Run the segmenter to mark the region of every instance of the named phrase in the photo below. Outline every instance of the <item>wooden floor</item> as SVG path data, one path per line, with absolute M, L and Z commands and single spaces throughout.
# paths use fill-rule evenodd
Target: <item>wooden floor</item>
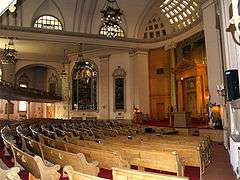
M 225 149 L 223 145 L 216 143 L 214 143 L 214 155 L 213 160 L 210 166 L 207 168 L 206 173 L 203 177 L 203 180 L 236 180 L 236 176 L 235 176 L 233 171 L 230 165 L 230 160 L 228 152 Z

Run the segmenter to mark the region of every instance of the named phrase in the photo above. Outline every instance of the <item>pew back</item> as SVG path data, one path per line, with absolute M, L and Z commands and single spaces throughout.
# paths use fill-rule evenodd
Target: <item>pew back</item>
M 31 172 L 31 173 L 35 178 L 40 179 L 41 177 L 40 171 L 36 162 L 33 156 L 30 155 L 22 151 L 13 145 L 12 144 L 12 148 L 14 155 L 15 162 L 19 163 L 24 169 L 30 172 Z
M 45 159 L 55 164 L 58 164 L 62 166 L 62 167 L 68 165 L 72 166 L 75 170 L 80 172 L 82 173 L 89 174 L 95 176 L 99 173 L 99 168 L 96 166 L 99 165 L 95 162 L 96 163 L 88 163 L 85 157 L 82 153 L 75 154 L 60 150 L 41 144 L 41 146 L 43 153 L 44 159 Z

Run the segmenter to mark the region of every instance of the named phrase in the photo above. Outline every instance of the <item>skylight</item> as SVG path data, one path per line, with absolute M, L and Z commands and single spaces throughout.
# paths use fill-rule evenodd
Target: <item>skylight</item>
M 200 8 L 199 4 L 199 0 L 165 0 L 160 6 L 161 11 L 165 16 L 167 18 L 171 25 L 176 25 L 174 26 L 178 28 L 175 30 L 184 28 L 190 25 L 199 19 L 199 8 Z

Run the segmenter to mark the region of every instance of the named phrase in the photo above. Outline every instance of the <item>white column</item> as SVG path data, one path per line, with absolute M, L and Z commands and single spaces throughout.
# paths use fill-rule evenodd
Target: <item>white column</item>
M 99 81 L 101 89 L 100 87 L 99 91 L 99 101 L 100 118 L 103 119 L 110 119 L 110 109 L 109 104 L 110 106 L 109 89 L 109 77 L 112 75 L 109 75 L 109 55 L 105 55 L 107 56 L 101 56 L 100 59 L 100 66 Z
M 219 14 L 221 25 L 221 31 L 223 43 L 224 57 L 225 68 L 226 70 L 231 69 L 236 69 L 240 70 L 240 65 L 239 61 L 240 53 L 240 46 L 237 45 L 234 41 L 232 37 L 231 33 L 227 32 L 226 31 L 230 24 L 230 14 L 229 9 L 230 11 L 231 0 L 218 0 L 219 8 L 220 16 Z M 230 134 L 235 132 L 234 131 L 235 129 L 235 125 L 234 121 L 237 121 L 236 117 L 234 116 L 234 112 L 229 102 L 228 102 L 223 110 L 224 118 L 223 127 L 224 125 L 224 144 L 227 149 L 228 149 L 229 139 Z M 237 152 L 237 149 L 232 149 L 230 144 L 230 149 L 231 163 L 235 172 L 238 165 L 238 155 L 233 152 Z M 230 140 L 231 144 L 234 142 Z M 240 78 L 240 74 L 239 72 L 239 76 Z M 237 33 L 236 36 L 237 38 Z
M 175 72 L 174 72 L 176 64 L 176 60 L 175 49 L 173 48 L 171 49 L 170 49 L 171 65 L 171 106 L 176 108 L 177 105 L 176 100 L 177 102 L 176 97 L 176 81 Z
M 133 64 L 132 62 L 133 78 L 133 84 L 134 102 L 134 106 L 138 106 L 143 113 L 144 114 L 148 114 L 150 113 L 150 109 L 149 104 L 150 103 L 149 96 L 149 73 L 148 56 L 148 52 L 144 51 L 139 51 L 135 52 L 132 58 Z
M 223 79 L 222 58 L 221 46 L 220 35 L 219 29 L 216 28 L 217 23 L 216 22 L 217 17 L 216 19 L 217 14 L 215 6 L 216 5 L 214 0 L 210 0 L 205 2 L 202 6 L 203 14 L 203 20 L 205 37 L 206 49 L 208 72 L 209 92 L 211 97 L 210 101 L 213 103 L 224 105 L 224 99 L 220 96 L 217 93 L 217 91 L 216 86 L 224 83 Z

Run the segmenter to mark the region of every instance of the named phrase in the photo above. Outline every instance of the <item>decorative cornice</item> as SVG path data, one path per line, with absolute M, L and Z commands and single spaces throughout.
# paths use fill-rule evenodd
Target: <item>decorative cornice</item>
M 184 32 L 180 32 L 174 33 L 161 38 L 152 40 L 150 39 L 146 39 L 126 38 L 118 38 L 109 40 L 107 37 L 100 35 L 96 34 L 92 34 L 75 32 L 60 31 L 44 29 L 41 29 L 29 27 L 9 26 L 4 25 L 0 25 L 0 30 L 14 31 L 23 32 L 34 33 L 38 33 L 50 35 L 65 36 L 70 36 L 74 37 L 91 39 L 102 40 L 106 40 L 107 42 L 130 43 L 135 43 L 135 45 L 141 44 L 145 44 L 144 46 L 140 46 L 137 48 L 148 49 L 149 49 L 150 46 L 154 46 L 154 44 L 163 43 L 161 42 L 168 41 L 174 39 L 178 40 L 180 35 L 184 34 Z M 186 33 L 190 32 L 189 34 L 191 34 L 191 32 L 198 32 L 202 30 L 202 24 L 197 24 L 190 30 L 185 32 Z M 14 35 L 13 33 L 12 36 Z M 48 40 L 50 39 L 45 39 Z
M 109 59 L 111 55 L 109 54 L 110 55 L 105 55 L 99 56 L 101 62 L 102 59 L 103 60 L 109 60 Z

